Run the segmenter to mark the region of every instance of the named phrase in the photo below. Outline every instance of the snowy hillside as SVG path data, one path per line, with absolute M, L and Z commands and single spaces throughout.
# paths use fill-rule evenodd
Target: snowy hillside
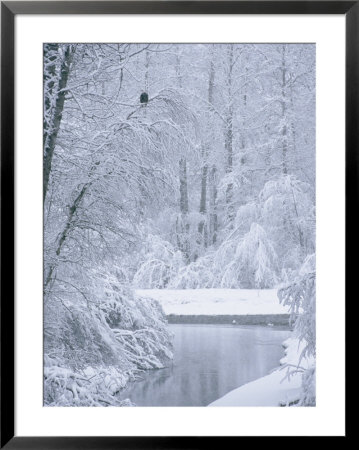
M 156 289 L 135 290 L 135 292 L 138 297 L 155 299 L 160 303 L 166 315 L 172 314 L 177 315 L 248 315 L 271 314 L 288 314 L 288 308 L 279 303 L 276 289 L 266 289 L 262 290 L 252 289 L 194 289 L 178 290 Z

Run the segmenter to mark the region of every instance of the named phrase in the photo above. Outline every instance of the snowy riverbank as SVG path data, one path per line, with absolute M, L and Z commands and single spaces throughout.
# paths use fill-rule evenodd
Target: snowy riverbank
M 144 290 L 136 290 L 135 293 L 139 297 L 156 299 L 161 305 L 166 315 L 249 315 L 272 314 L 288 314 L 288 308 L 280 304 L 277 295 L 276 289 L 197 289 L 176 290 L 162 289 L 148 289 Z
M 305 346 L 304 341 L 300 342 L 296 339 L 291 337 L 284 342 L 285 351 L 285 355 L 280 361 L 281 366 L 268 375 L 246 384 L 228 393 L 208 406 L 289 406 L 297 404 L 300 397 L 302 382 L 302 372 L 314 364 L 313 358 L 303 358 L 300 362 L 300 356 Z M 288 371 L 293 371 L 289 378 L 287 375 Z
M 250 317 L 287 317 L 289 310 L 279 302 L 276 289 L 191 289 L 183 290 L 150 289 L 146 290 L 136 290 L 136 296 L 143 298 L 149 298 L 159 301 L 167 317 L 184 319 L 188 318 L 233 317 L 241 318 Z M 269 374 L 237 388 L 210 404 L 209 406 L 281 406 L 296 405 L 300 397 L 302 382 L 302 373 L 313 364 L 313 360 L 305 359 L 299 360 L 305 345 L 304 341 L 300 342 L 295 337 L 289 337 L 283 344 L 285 356 L 278 362 L 280 366 Z M 289 378 L 287 372 L 292 372 Z M 238 319 L 236 323 L 241 323 Z

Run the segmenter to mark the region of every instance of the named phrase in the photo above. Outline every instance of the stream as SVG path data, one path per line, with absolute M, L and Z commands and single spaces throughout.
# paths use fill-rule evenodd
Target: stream
M 206 406 L 235 388 L 266 375 L 279 365 L 279 361 L 285 354 L 281 343 L 290 336 L 290 331 L 273 327 L 254 326 L 218 325 L 200 325 L 177 324 L 168 326 L 174 335 L 174 359 L 170 366 L 164 369 L 149 371 L 141 374 L 141 380 L 129 384 L 119 395 L 120 399 L 130 398 L 137 406 Z

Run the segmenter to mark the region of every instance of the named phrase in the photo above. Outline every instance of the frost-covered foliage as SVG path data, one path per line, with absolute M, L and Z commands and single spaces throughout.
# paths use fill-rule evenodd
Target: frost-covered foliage
M 213 254 L 209 254 L 200 258 L 196 261 L 189 264 L 181 267 L 178 272 L 171 280 L 167 288 L 174 289 L 188 289 L 207 288 L 212 287 L 213 283 L 213 273 L 212 269 L 213 263 Z
M 234 229 L 238 231 L 242 236 L 250 230 L 252 223 L 259 223 L 261 214 L 260 208 L 260 204 L 256 201 L 252 201 L 239 207 L 235 218 L 234 225 Z
M 144 246 L 144 257 L 139 266 L 138 270 L 135 275 L 133 280 L 134 286 L 144 288 L 164 288 L 168 286 L 171 279 L 175 277 L 183 263 L 183 257 L 181 252 L 173 247 L 170 243 L 165 241 L 159 237 L 150 234 L 147 239 Z
M 86 279 L 87 283 L 80 288 L 77 275 L 77 287 L 69 282 L 56 282 L 45 302 L 44 339 L 45 368 L 44 373 L 44 404 L 56 406 L 92 406 L 120 404 L 113 396 L 140 370 L 165 367 L 172 357 L 171 348 L 172 336 L 167 330 L 163 312 L 158 303 L 151 299 L 137 299 L 130 288 L 119 283 L 116 276 L 108 267 L 91 271 L 91 278 Z
M 297 275 L 292 282 L 278 291 L 278 295 L 281 302 L 290 307 L 292 321 L 294 321 L 294 334 L 302 344 L 302 349 L 298 363 L 298 367 L 291 368 L 288 372 L 289 377 L 293 371 L 303 370 L 302 381 L 302 392 L 299 404 L 305 406 L 315 406 L 316 398 L 315 381 L 316 365 L 315 367 L 316 351 L 316 280 L 315 253 L 307 257 Z M 301 361 L 304 359 L 310 362 L 309 368 L 301 369 Z
M 315 210 L 309 193 L 310 186 L 289 175 L 282 175 L 267 182 L 259 193 L 257 199 L 239 207 L 231 230 L 226 238 L 215 252 L 213 272 L 216 279 L 216 287 L 253 287 L 257 288 L 274 287 L 284 280 L 287 273 L 299 268 L 306 255 L 314 249 L 314 238 Z
M 301 406 L 312 406 L 312 407 L 316 406 L 316 366 L 314 362 L 311 367 L 305 370 L 302 376 L 302 390 L 298 405 Z
M 133 376 L 130 371 L 127 373 L 114 366 L 107 366 L 87 367 L 78 371 L 62 367 L 63 361 L 55 359 L 45 356 L 44 365 L 44 406 L 134 406 L 130 400 L 121 401 L 116 398 L 116 394 L 125 386 L 127 382 Z
M 162 257 L 153 257 L 153 252 L 149 252 L 148 260 L 140 269 L 141 278 L 136 275 L 136 286 L 143 288 L 151 287 L 156 288 L 168 287 L 186 289 L 213 287 L 218 288 L 272 288 L 285 281 L 299 268 L 308 253 L 315 248 L 314 226 L 315 222 L 315 209 L 310 196 L 310 186 L 289 175 L 285 175 L 267 182 L 259 194 L 257 199 L 239 207 L 232 226 L 224 230 L 221 244 L 185 265 L 179 258 L 174 247 L 170 246 L 171 251 L 166 250 L 170 244 L 161 242 L 160 252 Z M 148 278 L 153 272 L 155 281 L 150 283 Z M 196 228 L 196 223 L 188 222 L 192 228 Z M 192 249 L 197 247 L 189 242 Z
M 310 185 L 299 180 L 295 177 L 291 175 L 285 175 L 277 179 L 267 182 L 259 195 L 261 207 L 261 223 L 265 224 L 266 229 L 275 244 L 276 251 L 279 257 L 283 262 L 283 267 L 297 269 L 298 267 L 298 262 L 302 263 L 306 255 L 311 254 L 315 248 L 315 210 L 311 196 L 311 189 Z
M 232 241 L 226 248 L 226 254 L 230 262 L 224 266 L 224 270 L 222 271 L 220 285 L 224 287 L 236 288 L 240 287 L 247 288 L 251 287 L 266 288 L 273 287 L 277 282 L 277 257 L 272 245 L 264 229 L 256 223 L 252 223 L 250 230 L 238 243 Z M 219 268 L 222 257 L 222 251 L 218 251 L 214 262 L 215 266 Z M 232 252 L 227 249 L 231 245 Z M 228 262 L 228 259 L 223 260 Z

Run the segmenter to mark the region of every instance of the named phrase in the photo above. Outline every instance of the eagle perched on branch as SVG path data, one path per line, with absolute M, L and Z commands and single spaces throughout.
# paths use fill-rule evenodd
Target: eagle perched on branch
M 148 102 L 148 94 L 146 92 L 142 92 L 144 93 L 141 93 L 140 98 L 140 103 L 143 104 L 147 104 Z

